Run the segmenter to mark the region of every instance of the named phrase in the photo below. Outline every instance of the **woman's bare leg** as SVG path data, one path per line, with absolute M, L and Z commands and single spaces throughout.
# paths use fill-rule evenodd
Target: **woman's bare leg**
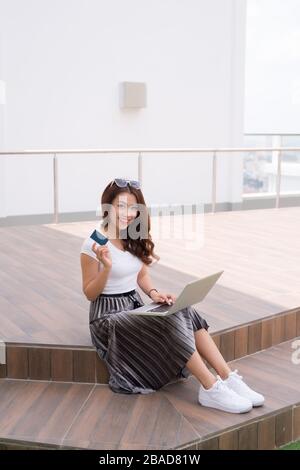
M 212 387 L 216 381 L 216 377 L 212 374 L 203 361 L 197 350 L 195 350 L 195 351 L 192 355 L 189 360 L 186 364 L 186 366 L 191 372 L 200 382 L 203 386 L 204 388 L 208 389 Z
M 216 371 L 224 381 L 228 376 L 231 370 L 219 350 L 212 338 L 206 329 L 203 328 L 194 332 L 196 346 L 199 353 Z

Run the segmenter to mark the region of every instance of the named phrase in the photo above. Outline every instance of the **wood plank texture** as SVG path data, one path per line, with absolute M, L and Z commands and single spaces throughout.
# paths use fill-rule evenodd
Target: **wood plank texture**
M 154 236 L 158 226 L 167 227 L 168 218 L 152 218 L 154 238 L 157 252 L 162 259 L 150 269 L 154 284 L 163 290 L 169 290 L 177 294 L 185 283 L 224 268 L 223 274 L 214 288 L 197 308 L 208 321 L 212 333 L 230 329 L 300 307 L 300 293 L 298 280 L 300 273 L 300 267 L 297 261 L 300 250 L 300 238 L 295 227 L 300 226 L 300 208 L 281 208 L 280 211 L 271 210 L 241 211 L 207 214 L 203 218 L 203 245 L 193 248 L 185 246 L 184 240 L 180 240 L 180 252 L 178 248 L 179 240 L 174 238 L 164 239 Z M 95 221 L 82 223 L 38 225 L 15 227 L 0 227 L 0 310 L 1 338 L 6 342 L 16 343 L 92 347 L 88 325 L 88 313 L 89 303 L 82 293 L 79 253 L 83 239 L 88 237 L 95 225 Z M 256 350 L 260 334 L 265 345 L 269 345 L 272 336 L 274 345 L 284 338 L 292 338 L 295 328 L 300 335 L 300 319 L 296 315 L 285 324 L 283 319 L 275 321 L 270 332 L 270 325 L 259 332 L 249 329 L 250 352 Z M 226 342 L 229 357 L 233 354 Z M 144 300 L 148 301 L 145 295 L 140 291 Z
M 237 415 L 202 407 L 197 402 L 199 384 L 193 376 L 182 382 L 168 385 L 152 394 L 135 394 L 131 395 L 114 393 L 108 386 L 77 383 L 42 382 L 22 380 L 0 379 L 0 443 L 8 445 L 10 440 L 23 445 L 40 445 L 59 446 L 63 448 L 112 449 L 169 449 L 174 448 L 207 449 L 270 449 L 288 442 L 299 434 L 300 368 L 291 361 L 292 340 L 263 351 L 231 362 L 231 368 L 237 368 L 248 384 L 265 395 L 266 401 L 263 407 L 256 408 L 248 413 Z

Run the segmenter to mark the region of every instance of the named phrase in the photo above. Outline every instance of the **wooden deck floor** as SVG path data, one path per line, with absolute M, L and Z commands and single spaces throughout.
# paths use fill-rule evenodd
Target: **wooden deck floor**
M 186 282 L 221 269 L 225 271 L 216 285 L 204 301 L 196 306 L 210 324 L 210 332 L 218 332 L 284 312 L 300 306 L 300 265 L 298 261 L 300 254 L 300 207 L 262 210 L 228 212 L 204 215 L 204 245 L 196 250 L 186 248 L 176 240 L 163 240 L 155 239 L 157 252 L 162 259 L 151 268 L 153 281 L 158 288 L 171 291 L 177 294 Z M 1 338 L 8 343 L 55 345 L 91 346 L 88 324 L 88 313 L 89 303 L 82 294 L 79 252 L 83 239 L 89 235 L 95 226 L 95 222 L 51 225 L 38 225 L 0 228 L 0 306 Z M 159 221 L 152 217 L 153 227 Z M 143 300 L 148 301 L 142 292 Z
M 201 407 L 197 402 L 198 381 L 193 377 L 171 384 L 151 395 L 126 395 L 113 393 L 107 384 L 107 371 L 92 346 L 88 326 L 89 303 L 82 294 L 79 251 L 83 240 L 95 227 L 95 222 L 0 228 L 0 339 L 6 343 L 6 364 L 0 364 L 0 448 L 44 447 L 110 449 L 159 449 L 184 448 L 239 449 L 274 448 L 300 437 L 300 367 L 292 361 L 293 339 L 300 336 L 300 267 L 298 260 L 300 253 L 300 208 L 285 208 L 278 210 L 266 210 L 204 214 L 204 244 L 193 250 L 178 240 L 153 238 L 161 260 L 151 268 L 153 282 L 160 289 L 178 293 L 187 281 L 221 270 L 225 272 L 203 302 L 195 306 L 209 322 L 211 332 L 223 355 L 241 373 L 249 384 L 265 395 L 266 405 L 243 415 L 235 415 Z M 153 218 L 153 226 L 159 222 Z M 146 302 L 146 296 L 140 292 Z
M 197 449 L 205 448 L 248 449 L 270 449 L 300 437 L 300 366 L 293 363 L 291 357 L 293 350 L 291 341 L 230 363 L 244 376 L 249 385 L 263 393 L 266 399 L 265 405 L 244 414 L 232 414 L 202 407 L 197 402 L 199 383 L 192 375 L 180 384 L 170 384 L 155 393 L 144 395 L 126 395 L 112 392 L 107 385 L 100 385 L 0 379 L 0 448 L 10 444 L 30 446 L 38 445 L 67 448 L 112 449 L 167 449 L 187 447 Z

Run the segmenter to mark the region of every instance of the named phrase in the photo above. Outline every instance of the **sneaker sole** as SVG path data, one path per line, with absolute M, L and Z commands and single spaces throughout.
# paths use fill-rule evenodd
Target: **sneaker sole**
M 251 405 L 254 407 L 258 407 L 263 406 L 265 401 L 264 401 Z
M 210 408 L 215 409 L 219 409 L 217 410 L 228 412 L 228 413 L 241 414 L 246 413 L 252 410 L 253 406 L 249 406 L 249 408 L 242 410 L 233 410 L 229 408 L 224 407 L 220 407 L 216 406 L 208 405 L 201 403 L 198 399 L 198 402 L 201 406 Z

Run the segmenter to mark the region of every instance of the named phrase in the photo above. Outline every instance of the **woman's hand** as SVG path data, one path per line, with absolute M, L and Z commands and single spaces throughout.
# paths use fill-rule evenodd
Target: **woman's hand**
M 99 261 L 103 264 L 105 268 L 109 269 L 112 267 L 112 263 L 111 256 L 109 249 L 106 245 L 102 246 L 98 245 L 95 241 L 95 243 L 93 243 L 92 248 L 93 251 L 96 255 Z
M 175 295 L 171 293 L 167 293 L 161 292 L 152 291 L 150 294 L 151 298 L 154 302 L 161 303 L 167 302 L 170 306 L 172 304 L 176 301 L 176 297 Z

